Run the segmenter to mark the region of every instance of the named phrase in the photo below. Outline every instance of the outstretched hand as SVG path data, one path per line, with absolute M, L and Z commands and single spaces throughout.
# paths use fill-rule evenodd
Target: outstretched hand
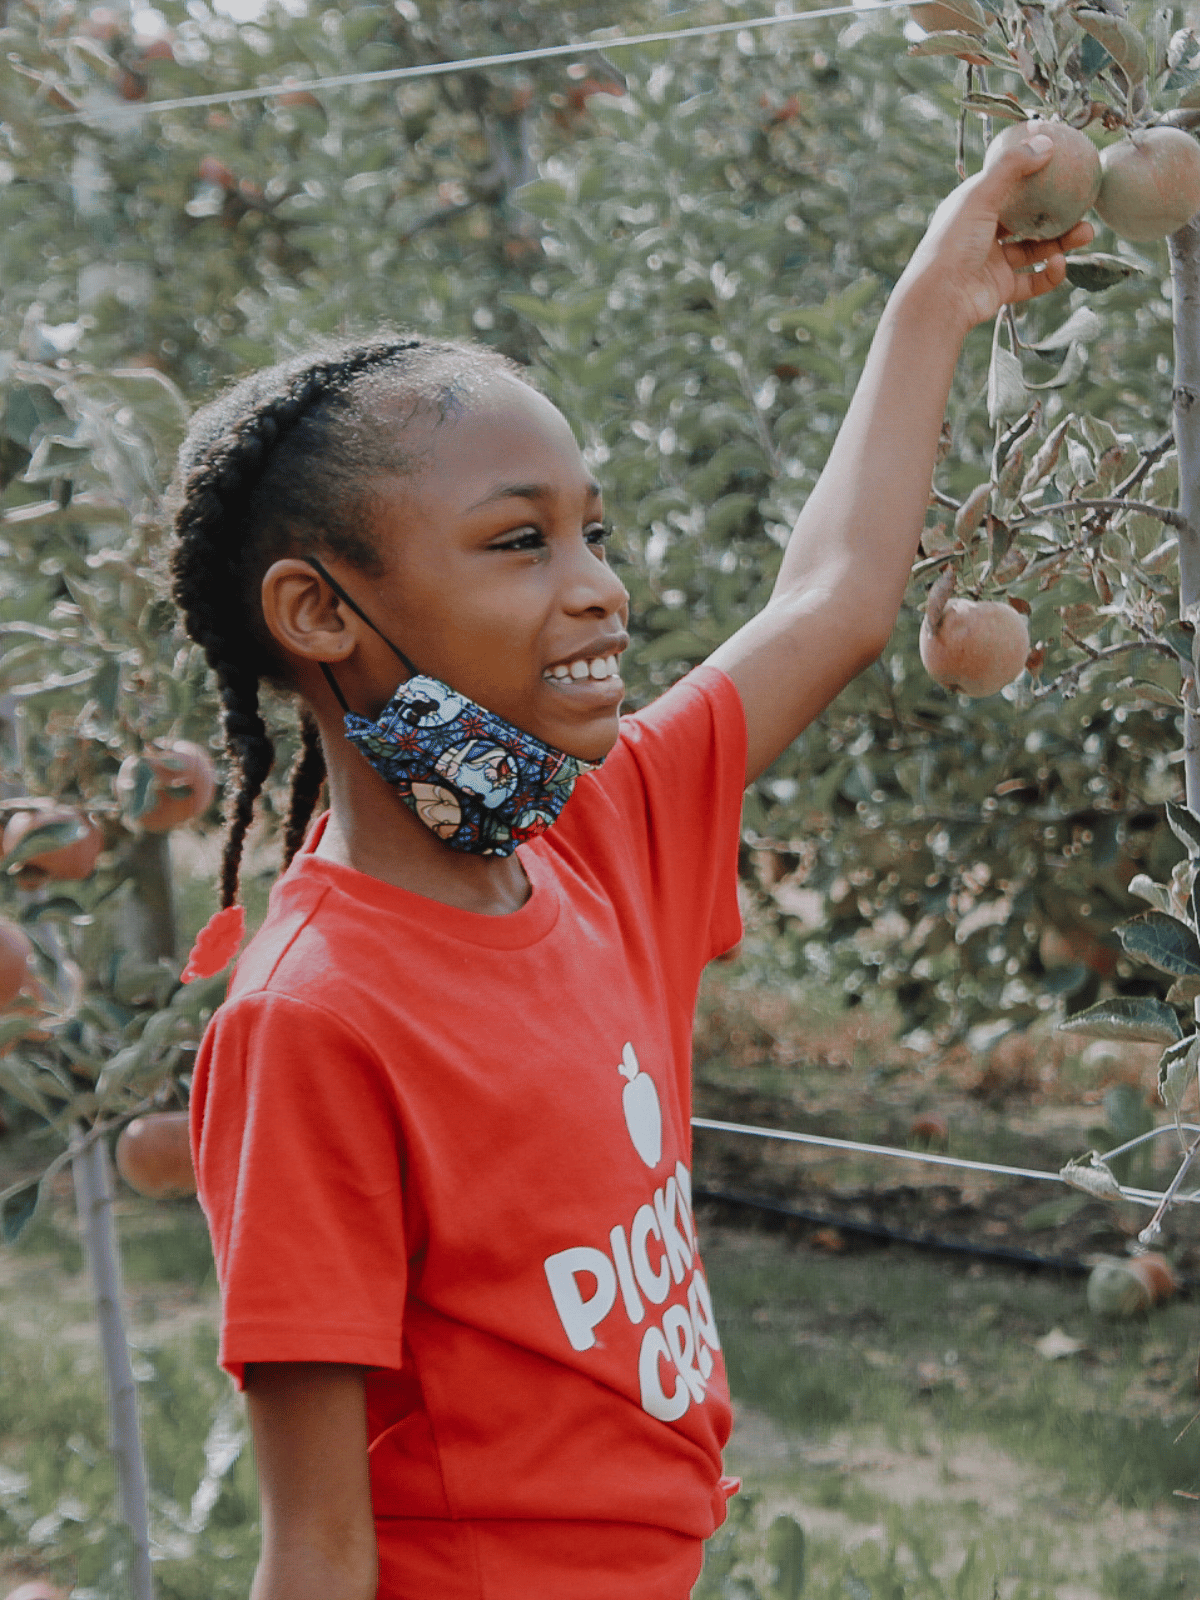
M 999 223 L 999 214 L 1016 183 L 1046 166 L 1053 153 L 1053 143 L 1046 135 L 1037 135 L 998 155 L 984 170 L 962 183 L 938 207 L 921 242 L 901 278 L 898 289 L 909 292 L 929 291 L 937 297 L 939 317 L 947 318 L 963 331 L 993 316 L 1003 305 L 1020 303 L 1059 286 L 1066 277 L 1065 252 L 1088 245 L 1094 236 L 1092 225 L 1083 220 L 1058 239 L 1013 241 Z

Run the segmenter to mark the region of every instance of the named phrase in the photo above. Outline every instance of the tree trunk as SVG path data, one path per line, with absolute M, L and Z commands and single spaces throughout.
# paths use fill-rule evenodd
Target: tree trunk
M 176 936 L 169 845 L 169 833 L 143 833 L 135 839 L 131 849 L 131 861 L 134 890 L 130 903 L 132 941 L 140 959 L 152 964 L 159 959 L 175 960 L 176 954 Z
M 1179 509 L 1189 524 L 1179 532 L 1180 617 L 1200 625 L 1197 609 L 1200 598 L 1200 229 L 1194 220 L 1169 237 L 1169 248 L 1172 278 L 1175 367 L 1173 395 L 1173 425 L 1179 464 Z M 1197 681 L 1200 677 L 1200 651 L 1193 645 L 1193 678 L 1184 695 L 1184 762 L 1186 802 L 1190 809 L 1200 814 L 1200 702 L 1197 697 Z
M 72 1164 L 79 1221 L 94 1294 L 109 1401 L 112 1450 L 117 1472 L 121 1515 L 131 1532 L 134 1549 L 130 1586 L 131 1600 L 154 1600 L 149 1543 L 147 1486 L 139 1423 L 137 1395 L 124 1322 L 119 1257 L 113 1214 L 112 1176 L 104 1139 L 97 1139 L 76 1151 Z

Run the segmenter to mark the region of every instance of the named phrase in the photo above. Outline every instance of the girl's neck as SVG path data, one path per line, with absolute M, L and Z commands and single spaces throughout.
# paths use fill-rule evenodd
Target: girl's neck
M 322 730 L 327 757 L 331 812 L 315 854 L 426 898 L 482 915 L 506 915 L 520 909 L 530 897 L 531 887 L 517 855 L 482 857 L 454 851 L 436 837 L 341 737 L 341 727 Z

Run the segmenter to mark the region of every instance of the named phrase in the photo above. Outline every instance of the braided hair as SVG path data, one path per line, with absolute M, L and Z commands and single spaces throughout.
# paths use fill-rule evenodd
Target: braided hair
M 170 558 L 172 592 L 190 637 L 201 646 L 216 677 L 226 754 L 236 782 L 227 793 L 220 905 L 227 909 L 237 901 L 241 855 L 255 804 L 274 763 L 274 746 L 259 707 L 260 682 L 288 689 L 287 669 L 262 620 L 260 578 L 274 561 L 289 555 L 334 554 L 373 576 L 383 569 L 370 532 L 367 495 L 372 477 L 412 473 L 419 461 L 404 447 L 404 427 L 396 428 L 396 400 L 407 419 L 430 412 L 439 420 L 462 408 L 475 380 L 499 371 L 526 378 L 508 359 L 484 346 L 385 332 L 365 340 L 323 343 L 303 354 L 248 376 L 196 414 L 181 451 L 170 497 L 175 536 Z M 284 833 L 285 866 L 300 847 L 326 773 L 316 721 L 305 707 L 300 716 L 301 746 L 291 774 L 291 795 Z

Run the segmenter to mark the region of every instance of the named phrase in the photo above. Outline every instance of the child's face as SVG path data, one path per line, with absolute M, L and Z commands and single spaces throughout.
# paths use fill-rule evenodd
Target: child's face
M 548 400 L 514 379 L 496 376 L 471 400 L 465 412 L 436 424 L 410 423 L 409 428 L 426 429 L 427 454 L 415 474 L 372 485 L 372 532 L 386 572 L 361 599 L 379 628 L 425 672 L 556 747 L 583 759 L 598 759 L 612 747 L 624 684 L 612 663 L 627 646 L 628 594 L 604 557 L 601 498 L 565 419 Z

